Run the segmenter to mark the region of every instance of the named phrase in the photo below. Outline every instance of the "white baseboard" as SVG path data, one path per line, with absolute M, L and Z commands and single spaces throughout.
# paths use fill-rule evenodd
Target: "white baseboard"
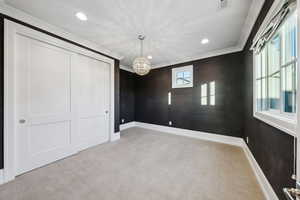
M 165 126 L 151 124 L 139 122 L 135 122 L 128 125 L 124 126 L 124 128 L 128 127 L 129 128 L 136 126 L 137 127 L 153 130 L 170 134 L 178 135 L 183 136 L 204 140 L 222 143 L 237 146 L 242 148 L 249 162 L 259 184 L 266 199 L 269 200 L 279 200 L 276 194 L 267 179 L 259 165 L 256 161 L 248 146 L 242 138 L 227 136 L 220 135 L 209 133 L 184 129 L 177 128 Z
M 243 143 L 243 139 L 242 138 L 227 136 L 220 135 L 203 132 L 190 130 L 186 129 L 177 128 L 165 126 L 151 124 L 138 122 L 135 122 L 135 126 L 143 128 L 167 133 L 177 135 L 189 137 L 198 139 L 205 140 L 233 145 L 242 147 Z
M 255 174 L 257 180 L 267 200 L 279 200 L 279 199 L 273 189 L 263 172 L 259 165 L 255 159 L 253 155 L 248 147 L 248 146 L 244 141 L 243 149 L 246 156 Z
M 110 141 L 112 142 L 116 141 L 120 139 L 120 132 L 118 132 L 113 134 L 112 135 Z
M 120 131 L 127 130 L 125 129 L 131 128 L 136 126 L 136 122 L 132 121 L 134 122 L 131 122 L 123 124 L 120 125 Z
M 5 170 L 1 169 L 0 170 L 0 185 L 4 183 L 4 172 L 3 171 Z

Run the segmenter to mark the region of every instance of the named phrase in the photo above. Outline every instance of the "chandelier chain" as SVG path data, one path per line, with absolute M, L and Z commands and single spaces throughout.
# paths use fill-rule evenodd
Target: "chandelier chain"
M 145 36 L 141 35 L 139 35 L 138 38 L 140 41 L 140 47 L 141 45 L 140 52 L 140 56 L 143 57 L 143 49 L 144 51 L 143 46 L 143 42 L 145 38 Z
M 144 46 L 143 42 L 145 38 L 145 36 L 143 35 L 139 35 L 138 38 L 140 41 L 140 57 L 137 57 L 133 62 L 133 68 L 135 72 L 136 73 L 142 76 L 148 74 L 151 69 L 151 65 L 150 61 L 146 58 L 144 56 L 144 51 L 143 53 L 144 47 Z

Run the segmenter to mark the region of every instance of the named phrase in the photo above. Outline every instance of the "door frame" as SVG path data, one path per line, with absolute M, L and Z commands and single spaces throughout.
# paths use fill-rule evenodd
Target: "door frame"
M 4 158 L 3 181 L 5 183 L 13 180 L 16 176 L 16 149 L 15 151 L 16 143 L 16 128 L 17 122 L 15 110 L 15 88 L 16 84 L 15 75 L 15 45 L 16 35 L 18 34 L 40 41 L 62 48 L 75 53 L 84 55 L 101 61 L 110 64 L 110 91 L 109 136 L 109 140 L 112 141 L 118 139 L 114 131 L 114 89 L 115 69 L 114 60 L 112 59 L 93 52 L 82 48 L 72 44 L 53 37 L 46 34 L 5 19 L 4 22 Z

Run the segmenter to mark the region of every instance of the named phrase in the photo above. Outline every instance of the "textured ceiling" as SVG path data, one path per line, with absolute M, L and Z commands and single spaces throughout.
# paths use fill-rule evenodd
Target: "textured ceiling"
M 170 63 L 179 62 L 188 58 L 192 58 L 210 52 L 233 47 L 237 45 L 241 36 L 251 4 L 253 0 L 228 0 L 228 4 L 226 8 L 221 9 L 219 0 L 108 0 L 4 0 L 7 4 L 21 10 L 50 23 L 91 41 L 111 51 L 124 56 L 121 65 L 130 66 L 133 60 L 139 53 L 139 43 L 136 37 L 140 34 L 146 35 L 145 46 L 145 55 L 153 55 L 152 64 L 156 66 Z M 79 11 L 84 12 L 88 17 L 88 21 L 84 22 L 77 20 L 75 14 Z M 211 43 L 204 45 L 200 44 L 203 38 L 208 38 Z

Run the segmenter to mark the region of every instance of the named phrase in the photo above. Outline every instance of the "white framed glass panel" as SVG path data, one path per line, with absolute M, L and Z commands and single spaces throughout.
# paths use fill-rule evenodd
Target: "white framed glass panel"
M 193 66 L 191 65 L 189 66 L 174 68 L 172 70 L 172 88 L 182 88 L 193 87 Z
M 201 97 L 206 97 L 207 95 L 207 84 L 202 84 L 201 87 Z
M 208 93 L 207 89 L 208 91 L 207 83 L 203 84 L 201 86 L 201 105 L 207 105 L 208 103 L 208 98 L 207 91 Z
M 254 92 L 254 116 L 257 118 L 286 132 L 291 133 L 296 130 L 297 118 L 297 82 L 298 78 L 297 69 L 297 34 L 298 36 L 297 27 L 297 20 L 296 11 L 293 11 L 281 25 L 280 27 L 271 39 L 267 42 L 262 50 L 258 54 L 254 54 L 254 64 L 255 76 L 253 80 Z
M 210 104 L 211 106 L 215 106 L 215 96 L 210 96 Z
M 201 105 L 207 105 L 207 97 L 202 97 L 201 100 Z
M 210 105 L 213 106 L 215 105 L 215 81 L 211 81 L 213 82 L 210 82 Z

